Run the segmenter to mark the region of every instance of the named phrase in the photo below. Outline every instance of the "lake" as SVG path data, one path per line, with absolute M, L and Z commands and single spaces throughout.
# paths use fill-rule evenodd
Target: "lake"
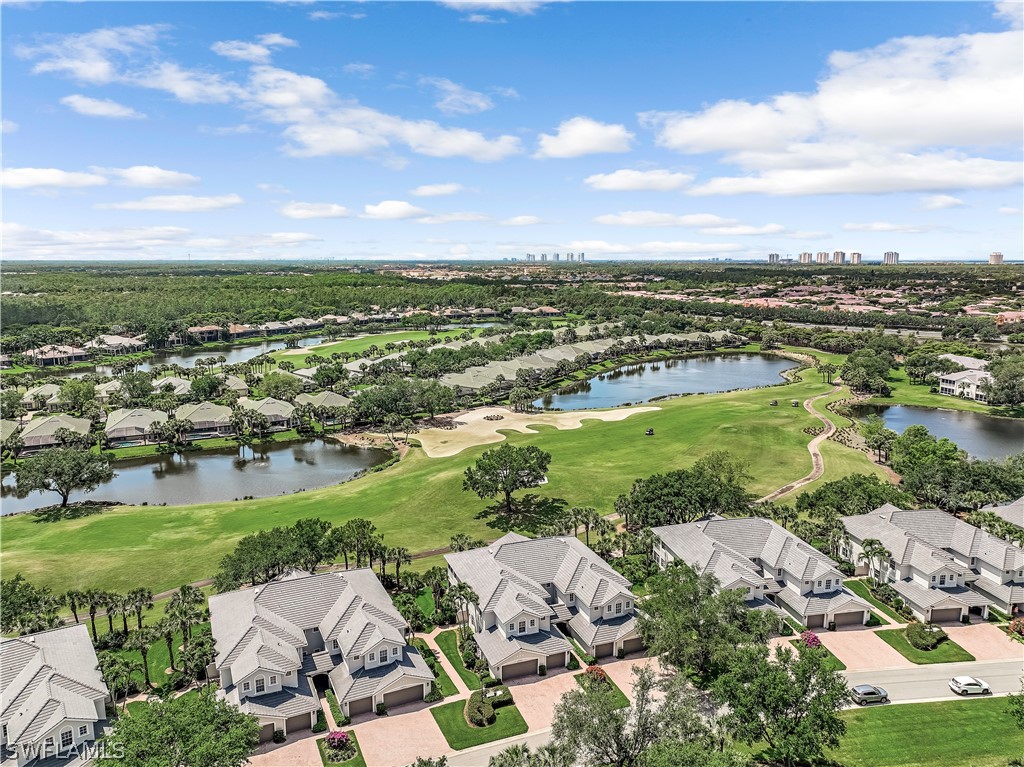
M 234 448 L 192 452 L 177 456 L 158 456 L 114 462 L 115 478 L 88 495 L 79 492 L 71 494 L 71 502 L 87 499 L 120 501 L 128 504 L 173 505 L 226 501 L 246 496 L 267 497 L 334 485 L 350 479 L 357 473 L 388 460 L 390 453 L 384 450 L 354 447 L 333 441 L 301 440 L 283 443 L 270 443 L 261 448 L 257 447 L 255 457 L 247 447 L 243 454 Z M 54 493 L 34 493 L 21 500 L 13 495 L 14 475 L 4 477 L 0 514 L 10 514 L 60 503 L 60 497 Z
M 909 425 L 922 424 L 937 438 L 947 438 L 956 443 L 973 457 L 985 459 L 1000 459 L 1024 450 L 1024 420 L 995 417 L 975 412 L 935 409 L 903 405 L 859 405 L 854 408 L 854 414 L 861 419 L 872 413 L 880 415 L 888 428 L 901 434 Z
M 783 383 L 782 372 L 796 366 L 797 362 L 776 356 L 753 353 L 732 354 L 711 354 L 624 365 L 546 395 L 535 402 L 535 406 L 547 409 L 573 410 L 614 407 L 627 403 L 635 404 L 670 395 L 693 393 L 711 393 Z

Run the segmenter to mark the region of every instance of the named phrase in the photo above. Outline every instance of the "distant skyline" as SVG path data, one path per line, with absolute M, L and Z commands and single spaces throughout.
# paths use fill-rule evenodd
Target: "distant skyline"
M 895 249 L 904 261 L 979 261 L 1000 250 L 1008 263 L 1023 263 L 1024 37 L 1021 2 L 853 3 L 648 3 L 453 0 L 438 3 L 230 2 L 3 3 L 3 254 L 6 259 L 241 260 L 401 260 L 521 258 L 527 253 L 585 251 L 589 260 L 766 260 L 768 252 L 860 251 L 869 262 Z

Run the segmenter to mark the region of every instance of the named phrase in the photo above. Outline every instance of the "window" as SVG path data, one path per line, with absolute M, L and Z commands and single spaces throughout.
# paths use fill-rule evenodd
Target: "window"
M 278 681 L 276 675 L 271 675 L 269 678 L 269 684 L 272 685 L 276 685 Z
M 73 733 L 71 729 L 67 729 L 61 732 L 61 748 L 65 749 L 72 745 L 73 741 Z
M 526 622 L 524 621 L 520 621 L 519 624 L 519 632 L 523 634 L 526 630 Z
M 946 584 L 946 576 L 947 575 L 944 574 L 940 575 L 939 582 L 940 586 Z
M 933 582 L 933 584 L 936 580 L 936 576 L 932 575 L 931 578 L 931 582 Z
M 616 614 L 621 614 L 622 610 L 622 603 L 620 602 L 615 604 L 615 610 Z
M 7 725 L 2 725 L 2 732 L 3 740 L 6 741 L 7 739 Z
M 826 589 L 831 589 L 832 581 L 831 579 L 826 579 L 825 586 Z
M 530 626 L 533 627 L 536 625 L 536 620 L 534 619 L 530 619 Z
M 819 580 L 817 582 L 817 587 L 821 587 L 822 586 L 822 582 L 823 581 Z
M 319 628 L 317 627 L 315 627 L 312 629 L 314 633 L 319 633 Z
M 340 649 L 339 643 L 337 639 L 332 640 L 332 645 L 333 649 Z
M 515 629 L 514 624 L 509 624 L 508 629 L 510 631 L 514 631 Z
M 247 692 L 251 690 L 251 686 L 250 682 L 246 681 L 247 682 L 243 682 L 243 691 Z
M 777 574 L 778 576 L 782 576 L 783 574 L 783 570 L 782 568 L 778 568 L 777 570 Z
M 568 600 L 570 604 L 575 602 L 575 595 L 573 594 L 569 594 L 568 596 Z
M 256 693 L 261 693 L 265 692 L 266 688 L 265 680 L 261 677 L 257 677 L 255 681 L 255 689 Z
M 370 661 L 374 661 L 375 659 L 375 653 L 370 653 L 369 655 L 369 659 Z
M 392 657 L 397 657 L 399 653 L 399 648 L 396 646 L 391 648 L 391 653 Z
M 88 731 L 88 727 L 87 725 L 83 725 L 79 727 L 78 733 L 80 737 L 84 737 L 87 736 Z
M 976 557 L 971 557 L 970 560 L 970 565 L 971 567 L 975 566 L 976 562 Z
M 627 600 L 625 603 L 625 608 L 628 609 L 631 607 L 631 602 Z
M 44 744 L 44 750 L 52 752 L 54 744 L 54 740 L 53 737 L 46 737 Z
M 291 677 L 292 673 L 293 672 L 290 671 L 286 672 L 286 677 Z
M 611 612 L 612 608 L 612 607 L 610 604 L 606 606 L 606 612 Z

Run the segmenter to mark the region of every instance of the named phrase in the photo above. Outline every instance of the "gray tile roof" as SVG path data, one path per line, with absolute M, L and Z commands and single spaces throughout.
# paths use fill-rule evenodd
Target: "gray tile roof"
M 415 648 L 406 647 L 404 653 L 396 660 L 384 665 L 369 669 L 363 668 L 350 675 L 345 665 L 339 665 L 329 675 L 331 685 L 341 702 L 349 702 L 377 694 L 393 686 L 400 680 L 405 680 L 409 683 L 395 689 L 402 689 L 418 682 L 433 681 L 434 677 L 426 663 Z
M 506 638 L 498 627 L 492 628 L 473 634 L 479 649 L 490 666 L 498 668 L 509 658 L 522 651 L 538 656 L 545 656 L 559 652 L 563 652 L 571 649 L 569 642 L 556 630 L 541 630 L 534 633 Z
M 175 418 L 182 420 L 188 420 L 197 426 L 202 424 L 227 425 L 231 423 L 232 412 L 229 407 L 205 401 L 198 403 L 190 403 L 179 406 L 175 411 Z
M 245 698 L 239 705 L 240 710 L 246 713 L 266 717 L 285 718 L 320 710 L 319 698 L 311 688 L 307 677 L 299 675 L 297 686 L 284 688 L 280 691 L 262 696 Z M 230 699 L 237 703 L 237 691 L 228 689 L 224 692 Z
M 923 610 L 950 599 L 965 606 L 982 606 L 988 604 L 989 600 L 966 587 L 946 588 L 931 588 L 925 587 L 911 580 L 901 580 L 890 583 L 894 590 L 909 603 Z
M 839 612 L 850 612 L 858 609 L 870 611 L 870 605 L 866 602 L 845 589 L 822 594 L 813 594 L 801 595 L 791 589 L 785 588 L 776 594 L 776 599 L 793 609 L 798 615 L 805 616 Z
M 325 391 L 314 394 L 309 394 L 303 393 L 296 396 L 294 401 L 298 404 L 308 404 L 317 407 L 342 407 L 350 405 L 352 401 L 351 399 L 342 395 L 332 392 Z
M 637 623 L 635 615 L 624 615 L 609 619 L 600 619 L 591 624 L 581 613 L 577 613 L 568 624 L 573 634 L 583 641 L 585 645 L 592 646 L 617 641 L 636 636 L 637 628 Z
M 88 434 L 91 426 L 89 419 L 81 418 L 76 418 L 62 414 L 58 414 L 39 418 L 32 419 L 23 429 L 22 438 L 27 445 L 31 445 L 50 441 L 59 429 L 65 428 L 82 435 Z
M 162 411 L 145 408 L 123 408 L 112 411 L 107 417 L 105 427 L 105 433 L 109 436 L 116 434 L 120 436 L 129 436 L 134 435 L 141 436 L 149 433 L 151 424 L 155 422 L 162 423 L 167 421 L 167 414 Z
M 983 511 L 990 511 L 996 514 L 1006 521 L 1018 526 L 1019 527 L 1024 527 L 1024 497 L 1004 505 L 998 505 L 984 508 Z
M 291 418 L 295 409 L 294 405 L 271 397 L 267 397 L 262 399 L 250 399 L 246 397 L 242 397 L 237 402 L 238 406 L 240 407 L 258 412 L 273 420 L 278 418 L 278 420 Z

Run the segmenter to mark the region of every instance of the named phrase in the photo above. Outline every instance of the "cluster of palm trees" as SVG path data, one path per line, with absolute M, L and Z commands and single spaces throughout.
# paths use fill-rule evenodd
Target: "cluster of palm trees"
M 547 526 L 538 532 L 542 537 L 567 535 L 576 536 L 582 527 L 586 545 L 594 550 L 600 556 L 607 558 L 618 548 L 616 535 L 617 529 L 615 523 L 601 515 L 597 510 L 591 507 L 572 507 L 562 515 L 559 522 Z M 591 544 L 591 532 L 596 535 L 593 546 Z
M 146 588 L 136 588 L 124 594 L 92 588 L 82 591 L 70 590 L 64 594 L 64 602 L 72 612 L 75 622 L 80 623 L 79 610 L 84 611 L 88 614 L 94 642 L 98 637 L 96 623 L 96 618 L 102 610 L 108 621 L 108 632 L 114 633 L 114 618 L 120 616 L 124 633 L 129 633 L 129 617 L 134 615 L 138 628 L 143 628 L 143 613 L 153 607 L 153 592 Z

